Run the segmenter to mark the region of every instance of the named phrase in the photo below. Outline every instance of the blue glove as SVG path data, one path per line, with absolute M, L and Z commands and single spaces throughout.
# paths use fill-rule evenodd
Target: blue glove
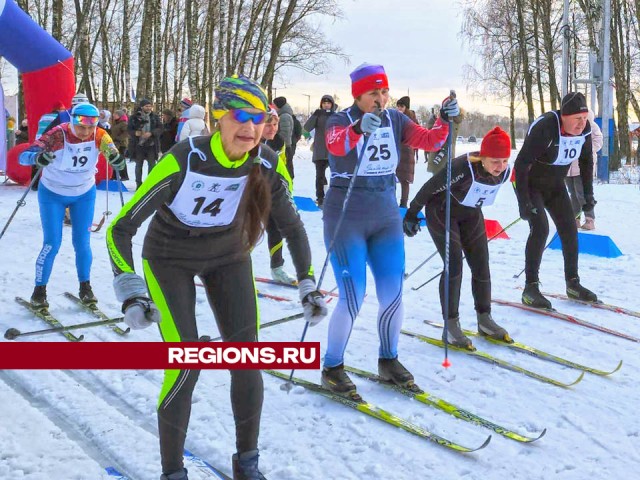
M 403 230 L 405 234 L 409 237 L 413 237 L 421 230 L 420 225 L 420 220 L 408 210 L 403 220 Z
M 125 160 L 123 156 L 116 152 L 112 152 L 107 158 L 108 162 L 112 165 L 113 168 L 119 171 L 123 170 L 126 166 L 126 164 Z
M 41 151 L 36 157 L 35 161 L 36 165 L 43 168 L 50 164 L 55 158 L 55 154 L 51 152 L 45 151 Z
M 597 202 L 592 194 L 585 194 L 585 203 L 582 208 L 583 213 L 589 213 L 593 212 L 594 208 L 597 203 Z
M 305 279 L 299 282 L 298 287 L 299 294 L 304 310 L 304 315 L 305 321 L 314 326 L 325 318 L 328 312 L 323 296 L 316 288 L 315 283 L 310 279 Z
M 443 121 L 449 122 L 450 118 L 455 117 L 460 115 L 460 109 L 456 98 L 452 99 L 448 97 L 443 103 L 440 111 L 440 115 Z
M 365 113 L 360 121 L 359 128 L 362 133 L 369 134 L 374 133 L 381 125 L 382 121 L 380 117 L 373 113 Z

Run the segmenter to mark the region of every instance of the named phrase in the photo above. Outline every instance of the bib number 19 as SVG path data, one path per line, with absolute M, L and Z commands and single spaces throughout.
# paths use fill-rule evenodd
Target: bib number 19
M 196 203 L 191 215 L 207 214 L 207 213 L 214 217 L 221 211 L 220 207 L 224 199 L 220 198 L 216 199 L 203 208 L 204 202 L 206 201 L 206 197 L 200 197 L 193 199 Z

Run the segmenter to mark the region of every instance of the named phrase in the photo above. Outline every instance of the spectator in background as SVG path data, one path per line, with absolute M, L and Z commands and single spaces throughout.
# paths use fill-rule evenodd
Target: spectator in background
M 62 102 L 57 102 L 52 111 L 43 115 L 39 120 L 38 125 L 38 130 L 35 137 L 35 140 L 38 140 L 47 129 L 50 124 L 57 118 L 60 113 L 66 110 Z
M 193 136 L 207 135 L 209 133 L 205 121 L 205 110 L 203 106 L 194 103 L 189 109 L 189 119 L 184 124 L 179 135 L 179 140 L 181 141 Z
M 169 109 L 165 109 L 162 113 L 162 118 L 163 130 L 160 139 L 160 149 L 163 154 L 169 151 L 176 142 L 177 131 L 178 127 L 178 121 L 173 111 Z
M 190 118 L 189 110 L 193 103 L 191 99 L 186 97 L 180 101 L 179 110 L 180 116 L 178 121 L 177 132 L 175 138 L 176 143 L 180 140 L 179 136 L 184 125 Z
M 160 136 L 162 132 L 162 123 L 158 115 L 153 112 L 153 105 L 151 101 L 147 99 L 143 99 L 140 103 L 138 110 L 130 117 L 128 127 L 129 132 L 133 132 L 136 168 L 135 171 L 137 189 L 142 183 L 142 171 L 144 162 L 147 161 L 148 167 L 148 174 L 152 170 L 156 163 L 159 154 L 160 144 Z M 130 148 L 132 142 L 130 136 Z
M 293 152 L 292 149 L 292 141 L 294 129 L 293 111 L 286 98 L 281 96 L 274 99 L 273 102 L 277 109 L 280 120 L 279 125 L 279 134 L 284 141 L 286 150 L 287 168 L 292 179 L 294 179 Z
M 585 201 L 583 186 L 580 171 L 579 160 L 577 157 L 571 164 L 565 180 L 576 220 L 576 227 L 585 230 L 595 230 L 595 209 L 585 211 L 585 222 L 581 225 L 581 214 Z M 591 130 L 592 152 L 594 164 L 594 171 L 597 160 L 597 152 L 601 150 L 603 146 L 603 135 L 599 126 L 595 123 L 593 111 L 589 109 L 588 114 L 588 120 L 591 126 Z
M 126 115 L 125 110 L 120 109 L 114 111 L 112 118 L 113 122 L 111 126 L 111 137 L 119 153 L 125 158 L 129 141 L 129 134 L 127 130 L 128 126 L 128 118 Z M 121 180 L 129 180 L 127 169 L 125 168 L 119 172 Z M 112 177 L 115 179 L 115 169 Z
M 335 111 L 335 103 L 332 95 L 323 95 L 321 99 L 320 106 L 309 118 L 304 125 L 304 131 L 310 132 L 315 129 L 312 161 L 314 162 L 316 173 L 316 179 L 315 183 L 316 189 L 316 203 L 321 209 L 324 202 L 325 193 L 324 188 L 327 184 L 326 175 L 326 170 L 329 165 L 328 156 L 328 152 L 325 141 L 326 121 Z
M 15 145 L 17 145 L 29 142 L 28 123 L 28 119 L 25 117 L 22 121 L 19 129 L 15 131 Z
M 414 182 L 415 164 L 415 150 L 407 144 L 402 144 L 401 151 L 400 160 L 396 169 L 396 175 L 401 186 L 401 194 L 400 207 L 407 208 L 410 186 Z M 419 124 L 414 111 L 410 109 L 410 96 L 405 96 L 396 101 L 396 106 L 399 111 L 409 117 L 414 123 Z
M 111 122 L 110 124 L 111 116 L 111 112 L 107 110 L 104 109 L 99 112 L 100 113 L 99 117 L 98 126 L 103 129 L 109 133 L 110 133 L 111 127 Z

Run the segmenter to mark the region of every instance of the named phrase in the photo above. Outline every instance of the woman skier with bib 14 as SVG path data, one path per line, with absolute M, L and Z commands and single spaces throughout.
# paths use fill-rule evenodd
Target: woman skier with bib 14
M 160 161 L 108 229 L 107 240 L 115 275 L 114 287 L 118 300 L 123 302 L 124 320 L 134 330 L 158 323 L 163 340 L 169 342 L 194 342 L 199 338 L 195 313 L 196 299 L 194 276 L 201 279 L 224 342 L 256 342 L 259 325 L 257 302 L 250 253 L 262 234 L 270 213 L 288 244 L 297 274 L 299 292 L 307 322 L 314 325 L 327 315 L 327 310 L 321 294 L 316 290 L 307 235 L 301 220 L 276 169 L 278 157 L 272 150 L 259 146 L 268 110 L 267 94 L 257 83 L 245 77 L 226 77 L 215 90 L 214 116 L 218 121 L 218 130 L 212 135 L 193 137 L 174 146 Z M 188 474 L 182 462 L 191 407 L 192 394 L 199 375 L 199 370 L 167 370 L 157 409 L 163 474 L 160 480 L 188 480 Z M 260 370 L 231 370 L 231 401 L 236 430 L 236 452 L 232 458 L 234 480 L 267 480 L 258 468 L 258 437 L 263 397 L 263 385 Z M 132 252 L 132 238 L 143 222 L 153 214 L 146 234 L 142 251 L 145 280 L 135 273 Z
M 339 291 L 339 299 L 332 315 L 329 327 L 328 342 L 322 374 L 322 382 L 325 387 L 341 395 L 354 396 L 356 389 L 344 369 L 344 353 L 355 321 L 363 301 L 366 288 L 366 265 L 370 266 L 375 282 L 379 306 L 378 319 L 379 349 L 378 372 L 382 378 L 403 386 L 413 386 L 414 377 L 398 360 L 397 346 L 403 317 L 402 289 L 405 264 L 403 231 L 396 198 L 395 173 L 399 158 L 401 145 L 405 144 L 417 149 L 437 150 L 443 145 L 448 133 L 447 118 L 460 112 L 455 99 L 446 101 L 441 110 L 442 116 L 430 130 L 413 123 L 409 118 L 395 109 L 384 110 L 389 98 L 389 84 L 384 68 L 380 65 L 362 64 L 351 73 L 353 105 L 345 110 L 330 116 L 327 121 L 326 137 L 331 173 L 331 181 L 324 203 L 323 214 L 325 244 L 330 251 L 330 258 Z M 346 196 L 352 179 L 354 183 L 348 200 Z M 343 220 L 337 231 L 342 214 Z
M 473 350 L 472 341 L 462 333 L 458 311 L 463 271 L 463 252 L 471 270 L 473 295 L 479 333 L 500 340 L 511 342 L 507 331 L 495 323 L 491 315 L 491 283 L 488 246 L 482 207 L 492 205 L 502 184 L 509 179 L 510 170 L 508 163 L 511 151 L 510 136 L 500 128 L 495 126 L 482 140 L 480 151 L 459 156 L 452 161 L 450 194 L 453 200 L 451 204 L 449 265 L 450 272 L 446 340 L 452 345 Z M 446 253 L 445 237 L 447 178 L 447 169 L 442 169 L 425 183 L 411 203 L 403 222 L 404 231 L 411 238 L 420 230 L 418 214 L 426 206 L 427 227 L 443 261 Z M 443 318 L 445 314 L 445 276 L 441 274 L 439 289 Z

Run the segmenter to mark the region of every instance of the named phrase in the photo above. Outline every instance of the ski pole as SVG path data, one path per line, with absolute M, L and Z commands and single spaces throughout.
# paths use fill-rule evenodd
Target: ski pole
M 439 253 L 438 252 L 437 250 L 432 254 L 419 265 L 411 272 L 407 274 L 406 272 L 404 276 L 405 280 L 412 276 L 414 274 L 427 263 L 435 256 Z
M 295 320 L 304 317 L 304 311 L 299 313 L 295 314 L 271 321 L 264 324 L 260 325 L 260 330 L 273 326 Z M 211 338 L 207 335 L 200 337 L 200 341 L 217 341 L 222 340 L 222 336 L 214 337 L 216 338 Z
M 108 171 L 109 165 L 108 161 L 105 155 L 106 171 L 106 209 L 103 213 L 100 221 L 97 225 L 96 228 L 91 230 L 92 233 L 96 233 L 101 229 L 104 224 L 106 220 L 112 213 L 109 209 L 109 178 Z
M 17 212 L 20 207 L 26 205 L 25 199 L 27 195 L 32 188 L 35 184 L 40 176 L 42 172 L 42 167 L 39 167 L 36 173 L 31 181 L 29 185 L 20 199 L 4 227 L 0 233 L 0 239 L 3 237 L 5 233 Z
M 556 231 L 552 238 L 547 244 L 544 248 L 543 251 L 544 252 L 550 245 L 555 239 L 558 235 L 558 232 Z M 514 279 L 518 279 L 526 269 L 526 265 L 518 274 L 513 276 Z
M 362 147 L 355 166 L 343 203 L 342 210 L 338 219 L 335 230 L 328 248 L 317 286 L 317 289 L 320 289 L 330 258 L 331 253 L 335 245 L 335 242 L 346 214 L 346 208 L 354 187 L 359 167 L 364 156 L 369 137 L 365 135 Z M 293 386 L 292 381 L 295 369 L 292 369 L 287 382 L 281 386 L 281 389 L 289 392 Z M 305 322 L 305 326 L 301 337 L 300 342 L 304 342 L 308 328 L 310 322 Z
M 71 330 L 101 326 L 107 326 L 116 324 L 124 321 L 123 317 L 113 318 L 113 319 L 97 321 L 74 325 L 57 327 L 54 328 L 28 332 L 21 332 L 15 328 L 11 328 L 7 329 L 3 337 L 8 340 L 13 340 L 18 337 L 41 335 L 53 333 L 66 332 Z
M 519 217 L 487 240 L 488 242 L 492 241 L 508 229 L 520 221 L 522 219 Z M 432 281 L 442 275 L 442 272 L 439 273 L 432 277 L 428 280 L 420 285 L 416 287 L 412 287 L 412 290 L 416 291 L 420 289 L 425 286 Z M 467 257 L 463 255 L 462 259 L 464 260 Z
M 115 171 L 116 179 L 118 183 L 118 189 L 122 208 L 124 205 L 124 201 L 122 189 L 122 184 L 119 170 L 115 169 L 114 168 Z
M 452 153 L 453 129 L 453 122 L 449 119 L 448 123 L 449 129 L 449 133 L 447 141 L 448 157 L 447 161 L 446 190 L 445 217 L 445 247 L 444 270 L 444 303 L 443 307 L 444 319 L 444 332 L 443 336 L 444 342 L 444 356 L 443 367 L 447 368 L 451 366 L 448 356 L 448 338 L 449 306 L 450 288 L 449 290 L 450 270 L 450 240 L 451 208 L 451 175 Z

